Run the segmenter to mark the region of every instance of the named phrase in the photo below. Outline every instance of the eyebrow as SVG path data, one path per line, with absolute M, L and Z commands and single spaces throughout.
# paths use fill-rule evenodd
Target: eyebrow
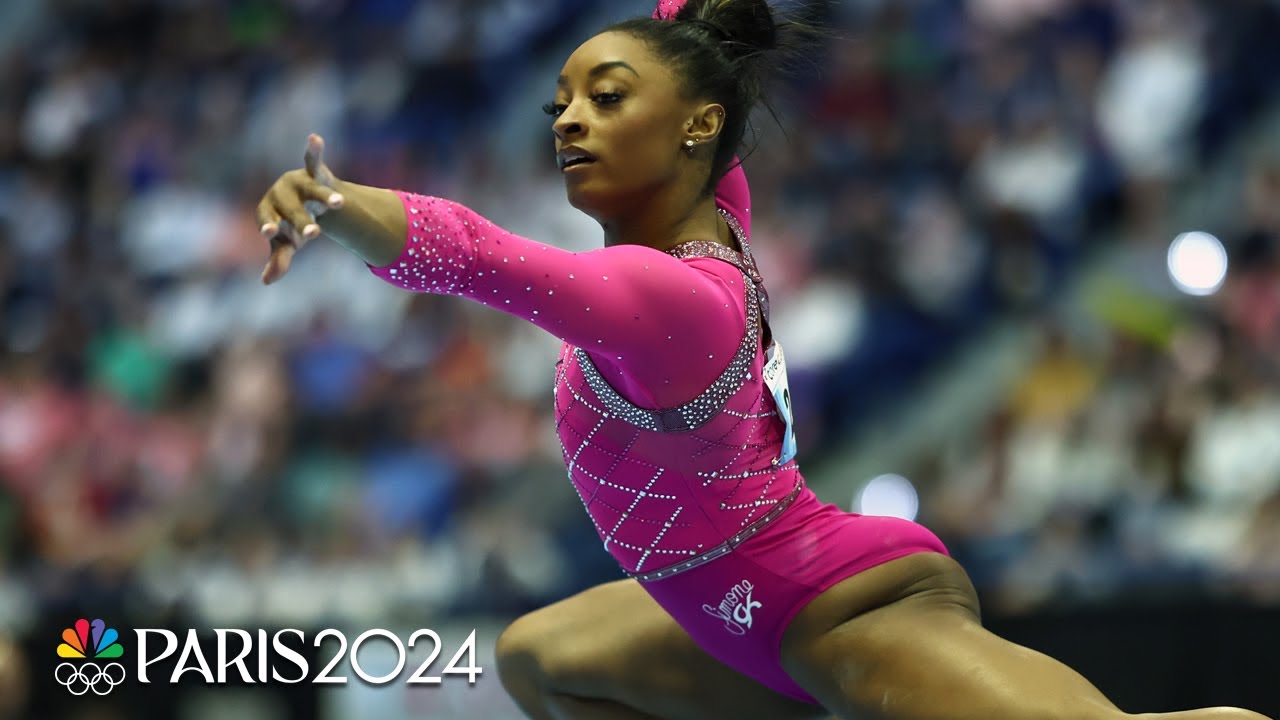
M 630 71 L 638 78 L 640 77 L 638 73 L 632 66 L 625 62 L 620 60 L 602 62 L 590 70 L 588 74 L 588 78 L 594 78 L 610 70 L 617 68 L 623 68 Z M 564 75 L 560 75 L 557 81 L 557 86 L 564 86 L 568 84 L 568 78 Z

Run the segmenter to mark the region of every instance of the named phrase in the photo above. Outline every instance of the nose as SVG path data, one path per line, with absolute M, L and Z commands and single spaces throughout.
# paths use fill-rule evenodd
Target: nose
M 552 128 L 557 139 L 562 142 L 582 134 L 585 128 L 578 117 L 578 103 L 572 101 L 554 122 Z

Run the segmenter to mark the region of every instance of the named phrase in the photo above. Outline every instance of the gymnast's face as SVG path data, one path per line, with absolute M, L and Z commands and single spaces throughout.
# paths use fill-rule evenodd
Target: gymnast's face
M 656 57 L 644 42 L 624 32 L 605 32 L 585 42 L 569 57 L 559 78 L 555 98 L 546 108 L 555 118 L 553 124 L 558 164 L 565 180 L 570 204 L 599 220 L 624 212 L 639 198 L 687 178 L 694 163 L 682 148 L 686 138 L 695 137 L 700 141 L 709 133 L 702 123 L 708 108 L 720 108 L 680 97 L 679 82 L 670 68 Z

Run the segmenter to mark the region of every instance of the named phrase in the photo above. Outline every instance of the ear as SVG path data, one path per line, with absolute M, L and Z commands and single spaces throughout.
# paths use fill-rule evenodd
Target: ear
M 697 107 L 685 123 L 685 139 L 692 139 L 700 145 L 706 145 L 715 141 L 724 126 L 725 111 L 722 105 L 715 103 L 710 103 Z

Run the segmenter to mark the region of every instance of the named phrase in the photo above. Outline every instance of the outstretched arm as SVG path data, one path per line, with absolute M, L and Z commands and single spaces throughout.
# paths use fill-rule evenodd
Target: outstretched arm
M 392 191 L 343 182 L 334 175 L 323 160 L 324 140 L 313 133 L 308 138 L 304 159 L 304 168 L 286 172 L 268 190 L 260 201 L 256 213 L 262 235 L 271 242 L 271 254 L 262 274 L 263 283 L 272 284 L 287 273 L 296 254 L 303 246 L 323 233 L 366 262 L 376 266 L 386 265 L 402 254 L 406 232 L 406 219 L 400 198 Z
M 462 296 L 527 320 L 558 337 L 591 353 L 608 377 L 620 380 L 632 401 L 651 407 L 671 407 L 698 395 L 724 369 L 739 344 L 745 324 L 743 278 L 733 266 L 711 258 L 678 259 L 650 247 L 623 245 L 578 254 L 518 236 L 499 228 L 470 209 L 452 201 L 357 185 L 337 180 L 322 161 L 323 141 L 314 134 L 309 140 L 304 169 L 288 172 L 271 187 L 257 208 L 263 233 L 272 240 L 272 253 L 262 277 L 269 283 L 286 273 L 298 248 L 323 232 L 369 264 L 375 275 L 409 290 Z
M 407 240 L 399 257 L 383 267 L 370 267 L 378 277 L 411 291 L 458 295 L 527 320 L 558 337 L 593 354 L 602 370 L 631 377 L 644 397 L 631 393 L 633 401 L 660 406 L 676 405 L 696 395 L 724 369 L 740 343 L 745 324 L 743 276 L 730 264 L 707 258 L 682 260 L 644 245 L 622 245 L 575 253 L 518 236 L 502 229 L 469 208 L 447 199 L 397 192 L 407 218 Z

